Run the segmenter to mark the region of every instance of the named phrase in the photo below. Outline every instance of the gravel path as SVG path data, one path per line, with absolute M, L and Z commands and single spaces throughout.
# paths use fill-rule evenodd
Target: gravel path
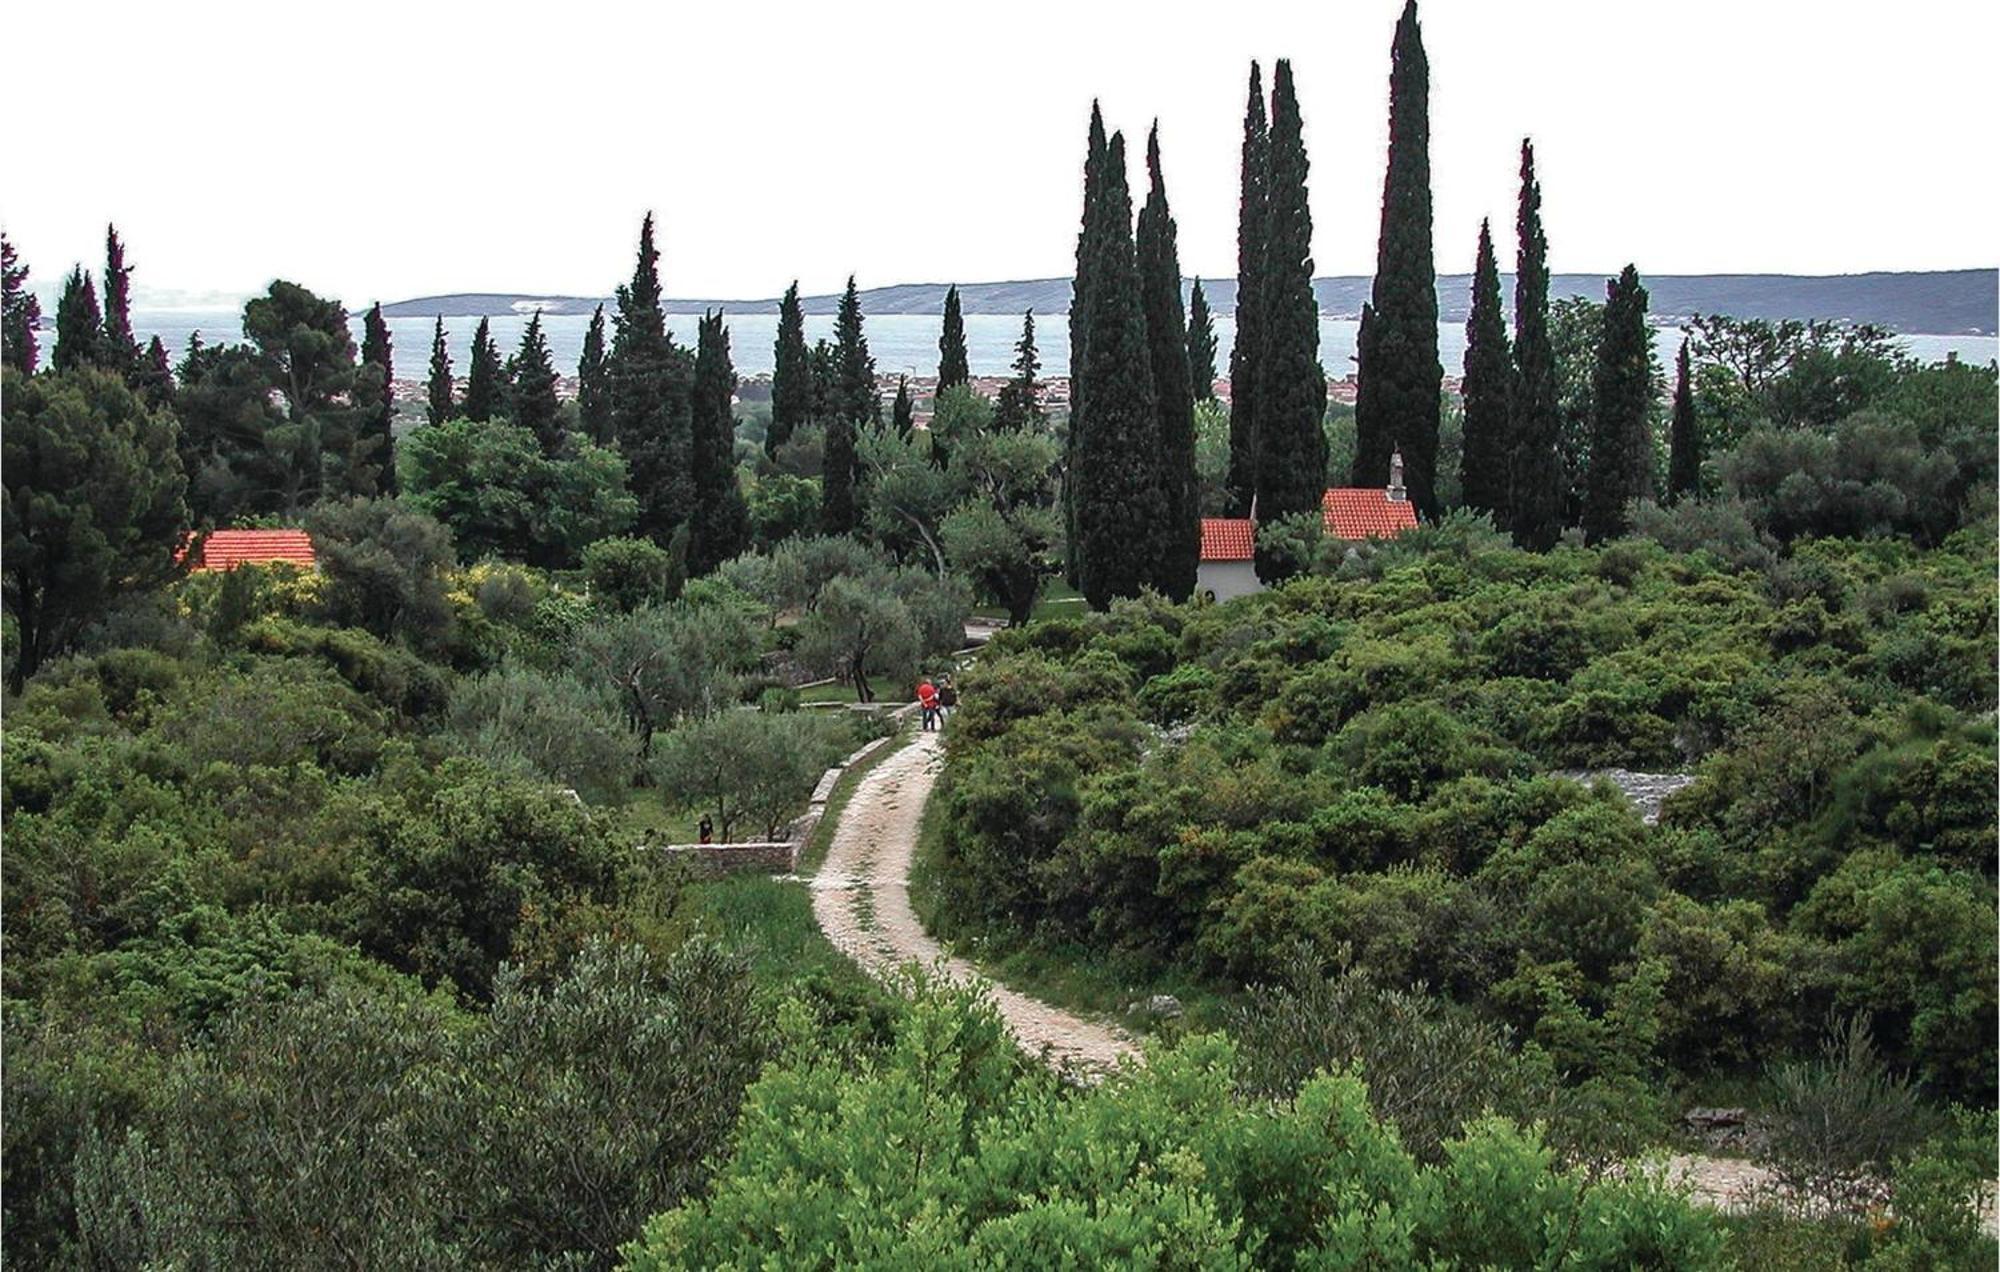
M 943 760 L 939 733 L 920 733 L 913 742 L 885 758 L 860 779 L 835 830 L 826 859 L 811 884 L 816 920 L 833 945 L 878 978 L 910 962 L 939 969 L 953 980 L 985 986 L 1024 1051 L 1086 1078 L 1114 1069 L 1121 1059 L 1139 1054 L 1136 1042 L 1122 1031 L 1087 1020 L 987 980 L 969 961 L 951 956 L 925 931 L 910 905 L 907 882 L 924 806 Z

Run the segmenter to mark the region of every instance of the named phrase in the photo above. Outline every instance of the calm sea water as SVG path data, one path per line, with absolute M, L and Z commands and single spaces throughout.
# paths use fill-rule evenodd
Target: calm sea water
M 942 319 L 927 315 L 881 315 L 866 318 L 866 333 L 879 373 L 935 375 Z M 158 333 L 175 358 L 196 329 L 208 342 L 241 340 L 239 314 L 226 312 L 136 311 L 133 320 L 142 340 Z M 1022 324 L 1020 315 L 967 315 L 964 320 L 970 369 L 976 375 L 1004 375 L 1009 371 Z M 767 314 L 728 317 L 734 365 L 741 376 L 771 371 L 777 315 Z M 433 318 L 389 319 L 396 378 L 419 381 L 427 374 Z M 1948 353 L 1982 366 L 2000 356 L 2000 337 L 1912 335 L 1901 338 L 1910 354 L 1925 362 L 1942 360 Z M 1331 377 L 1340 378 L 1354 371 L 1358 322 L 1346 319 L 1320 320 L 1320 359 Z M 542 323 L 558 372 L 573 375 L 589 320 L 588 315 L 548 315 Z M 1069 375 L 1067 317 L 1058 314 L 1036 317 L 1038 347 L 1045 377 Z M 446 319 L 447 340 L 456 373 L 464 375 L 476 318 Z M 1439 324 L 1439 350 L 1447 375 L 1458 374 L 1466 343 L 1463 324 Z M 492 333 L 504 356 L 518 345 L 529 319 L 505 315 L 491 320 Z M 698 318 L 694 315 L 668 315 L 666 323 L 678 341 L 693 345 Z M 1670 364 L 1682 336 L 1677 328 L 1660 328 L 1655 337 L 1663 364 Z M 1234 320 L 1220 316 L 1216 321 L 1219 345 L 1218 368 L 1226 373 Z M 807 341 L 833 337 L 834 316 L 806 316 Z M 352 319 L 357 346 L 361 338 L 361 318 Z

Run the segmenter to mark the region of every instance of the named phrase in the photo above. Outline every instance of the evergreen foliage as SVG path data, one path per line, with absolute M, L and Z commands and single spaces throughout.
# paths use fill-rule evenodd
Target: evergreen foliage
M 76 266 L 67 278 L 58 303 L 56 321 L 56 342 L 51 361 L 54 370 L 65 371 L 104 367 L 102 318 L 94 283 L 88 273 Z
M 125 263 L 125 248 L 113 225 L 107 225 L 106 262 L 104 276 L 104 336 L 101 354 L 104 367 L 125 376 L 130 384 L 141 370 L 141 350 L 134 336 L 130 316 L 130 276 L 133 269 Z
M 1392 453 L 1401 450 L 1411 499 L 1425 519 L 1437 516 L 1436 466 L 1442 399 L 1442 369 L 1437 350 L 1437 310 L 1428 125 L 1428 67 L 1414 0 L 1407 0 L 1392 45 L 1389 144 L 1377 265 L 1372 291 L 1369 341 L 1360 348 L 1353 485 L 1378 488 L 1387 484 Z
M 1188 361 L 1188 338 L 1182 309 L 1176 227 L 1165 192 L 1156 122 L 1148 136 L 1149 193 L 1137 221 L 1136 253 L 1151 372 L 1157 405 L 1156 448 L 1149 454 L 1133 454 L 1132 463 L 1156 465 L 1163 515 L 1156 527 L 1134 527 L 1137 536 L 1150 540 L 1154 559 L 1153 587 L 1172 600 L 1184 600 L 1193 593 L 1200 554 L 1199 492 L 1195 458 L 1195 433 Z
M 839 370 L 832 407 L 835 414 L 857 425 L 864 423 L 879 425 L 881 421 L 881 406 L 876 383 L 875 365 L 866 340 L 863 316 L 854 277 L 850 276 L 837 313 L 835 338 L 839 362 Z
M 369 400 L 357 403 L 364 411 L 359 431 L 369 440 L 372 462 L 377 471 L 374 490 L 354 492 L 395 494 L 396 480 L 392 426 L 394 414 L 393 348 L 390 333 L 379 302 L 371 306 L 364 320 L 364 338 L 360 355 L 365 376 L 357 381 L 357 394 Z
M 1089 419 L 1083 398 L 1088 386 L 1083 372 L 1090 343 L 1092 307 L 1090 294 L 1099 253 L 1101 194 L 1109 151 L 1098 101 L 1093 100 L 1088 130 L 1083 185 L 1083 211 L 1076 252 L 1072 299 L 1068 317 L 1071 378 L 1068 428 L 1065 441 L 1063 495 L 1065 576 L 1073 586 L 1079 585 L 1080 575 L 1077 503 L 1079 450 Z
M 1311 221 L 1307 187 L 1308 163 L 1290 63 L 1279 59 L 1274 68 L 1268 151 L 1270 171 L 1265 222 L 1266 252 L 1260 275 L 1263 322 L 1256 376 L 1257 465 L 1256 508 L 1259 521 L 1267 524 L 1320 510 L 1326 483 L 1327 444 L 1321 418 L 1325 415 L 1326 379 L 1318 357 L 1318 308 L 1312 288 Z M 1286 570 L 1275 553 L 1258 548 L 1258 575 L 1270 582 Z
M 944 303 L 942 330 L 939 342 L 940 360 L 937 379 L 936 392 L 940 394 L 952 387 L 969 382 L 970 377 L 960 297 L 955 283 L 948 289 Z
M 767 455 L 773 455 L 800 427 L 814 418 L 815 381 L 812 357 L 805 340 L 803 314 L 797 283 L 794 279 L 781 301 L 775 346 L 771 394 L 771 419 L 766 433 L 765 448 Z
M 1684 338 L 1676 359 L 1676 380 L 1672 403 L 1669 431 L 1669 467 L 1667 497 L 1669 502 L 1698 495 L 1700 491 L 1703 444 L 1699 421 L 1696 414 L 1690 368 L 1689 339 Z
M 838 351 L 832 341 L 823 338 L 814 342 L 809 352 L 810 374 L 810 392 L 808 420 L 823 425 L 833 417 L 839 373 L 839 360 Z
M 1509 506 L 1513 535 L 1518 546 L 1547 551 L 1560 537 L 1564 520 L 1563 479 L 1558 445 L 1561 425 L 1554 349 L 1550 332 L 1547 242 L 1541 219 L 1541 193 L 1534 169 L 1532 141 L 1522 140 L 1519 206 L 1517 217 L 1518 248 L 1514 298 L 1515 326 L 1515 377 L 1511 398 Z
M 37 368 L 39 357 L 38 329 L 41 317 L 40 301 L 26 286 L 30 271 L 26 265 L 19 262 L 14 244 L 0 233 L 0 363 L 26 373 L 33 373 Z
M 274 389 L 285 403 L 284 424 L 267 430 L 263 445 L 282 456 L 278 510 L 291 518 L 320 498 L 373 492 L 380 468 L 379 441 L 362 430 L 363 410 L 353 402 L 358 374 L 355 348 L 344 307 L 289 281 L 275 280 L 265 294 L 246 302 L 242 327 L 268 375 L 266 393 Z
M 908 438 L 914 430 L 914 403 L 909 389 L 907 376 L 899 376 L 897 390 L 892 407 L 892 424 L 897 437 Z
M 731 361 L 728 333 L 719 310 L 702 317 L 694 366 L 691 420 L 694 514 L 690 523 L 687 569 L 691 576 L 702 576 L 750 547 L 750 533 L 747 506 L 737 479 L 735 460 L 735 421 L 732 406 L 736 378 Z
M 577 401 L 579 426 L 585 437 L 599 445 L 612 445 L 613 437 L 609 379 L 606 357 L 604 308 L 601 304 L 596 307 L 590 324 L 586 331 L 578 366 L 578 384 Z
M 608 364 L 614 437 L 627 463 L 631 490 L 639 502 L 638 531 L 665 546 L 689 515 L 692 497 L 689 463 L 691 443 L 690 401 L 691 359 L 672 342 L 665 328 L 651 213 L 643 221 L 632 282 L 618 288 L 614 338 Z
M 565 433 L 560 417 L 560 403 L 557 390 L 557 377 L 537 312 L 531 318 L 518 351 L 509 363 L 510 413 L 514 423 L 535 433 L 545 455 L 553 457 L 562 449 Z
M 1510 394 L 1513 371 L 1504 309 L 1489 223 L 1482 220 L 1473 279 L 1462 386 L 1463 406 L 1460 499 L 1469 510 L 1491 513 L 1497 526 L 1509 525 Z
M 507 413 L 508 382 L 496 344 L 491 335 L 489 320 L 482 317 L 476 327 L 471 347 L 469 367 L 459 414 L 476 422 L 486 422 Z
M 427 419 L 430 424 L 438 424 L 459 415 L 456 404 L 452 368 L 441 315 L 436 320 L 427 381 Z
M 1038 378 L 1040 366 L 1035 337 L 1034 315 L 1031 309 L 1024 316 L 1022 334 L 1015 347 L 1016 357 L 1012 367 L 1014 374 L 1000 391 L 994 408 L 994 428 L 1007 431 L 1042 430 L 1048 420 L 1040 401 Z
M 1267 253 L 1269 134 L 1260 66 L 1252 61 L 1241 154 L 1235 329 L 1230 359 L 1230 436 L 1227 486 L 1230 516 L 1248 516 L 1258 483 L 1258 380 L 1264 342 L 1263 274 Z
M 146 401 L 149 406 L 158 409 L 171 406 L 174 398 L 174 381 L 171 363 L 161 338 L 156 334 L 150 338 L 140 362 L 140 370 L 134 378 L 133 387 Z
M 1593 378 L 1593 423 L 1588 485 L 1582 521 L 1588 541 L 1594 544 L 1623 535 L 1629 527 L 1628 505 L 1649 494 L 1646 467 L 1651 458 L 1650 409 L 1653 399 L 1650 332 L 1646 322 L 1647 295 L 1634 266 L 1628 264 L 1619 277 L 1608 284 L 1604 321 Z
M 1198 276 L 1193 282 L 1188 313 L 1187 354 L 1191 392 L 1196 401 L 1213 401 L 1216 376 L 1216 355 L 1218 344 L 1210 311 L 1201 280 Z

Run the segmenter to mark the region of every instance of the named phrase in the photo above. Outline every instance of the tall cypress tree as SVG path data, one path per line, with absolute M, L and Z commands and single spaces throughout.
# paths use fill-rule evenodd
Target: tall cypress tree
M 509 398 L 513 422 L 534 432 L 545 455 L 554 456 L 561 451 L 565 436 L 559 416 L 560 404 L 557 388 L 557 377 L 537 313 L 532 315 L 518 351 L 511 363 L 512 372 Z
M 1627 504 L 1646 493 L 1642 459 L 1650 453 L 1649 418 L 1652 396 L 1650 333 L 1646 323 L 1648 297 L 1634 266 L 1628 264 L 1617 279 L 1608 284 L 1604 324 L 1592 378 L 1593 420 L 1584 520 L 1587 541 L 1594 544 L 1623 535 L 1628 529 Z
M 1541 192 L 1535 176 L 1532 143 L 1524 138 L 1521 150 L 1521 179 L 1517 225 L 1518 246 L 1514 300 L 1515 322 L 1515 375 L 1510 399 L 1509 506 L 1514 539 L 1522 547 L 1545 551 L 1559 540 L 1563 526 L 1563 475 L 1558 447 L 1561 428 L 1555 360 L 1549 325 L 1549 281 L 1546 239 L 1540 218 Z
M 1676 383 L 1672 403 L 1669 438 L 1669 463 L 1668 500 L 1673 503 L 1685 496 L 1693 496 L 1699 493 L 1702 459 L 1702 440 L 1695 411 L 1690 372 L 1689 341 L 1685 337 L 1676 358 Z
M 1256 379 L 1257 424 L 1258 428 L 1256 509 L 1263 522 L 1320 510 L 1326 485 L 1327 445 L 1324 429 L 1326 377 L 1318 358 L 1318 305 L 1312 288 L 1311 223 L 1307 185 L 1309 165 L 1302 135 L 1302 124 L 1289 61 L 1279 59 L 1274 68 L 1269 144 L 1265 259 L 1259 271 L 1263 327 Z M 1260 578 L 1270 581 L 1280 577 L 1287 563 L 1260 550 L 1256 563 Z
M 1156 122 L 1149 133 L 1147 155 L 1149 194 L 1137 221 L 1136 257 L 1157 413 L 1155 450 L 1131 457 L 1134 464 L 1150 462 L 1157 467 L 1163 518 L 1153 533 L 1136 526 L 1134 532 L 1152 538 L 1154 587 L 1173 601 L 1183 601 L 1193 593 L 1200 556 L 1199 486 L 1196 469 L 1193 396 L 1190 384 L 1186 325 L 1182 309 L 1176 228 L 1164 187 Z
M 101 351 L 102 366 L 124 375 L 130 384 L 142 369 L 141 350 L 134 336 L 130 318 L 130 276 L 133 270 L 125 262 L 125 251 L 114 225 L 107 225 L 104 303 L 104 339 Z
M 692 504 L 690 394 L 692 374 L 691 358 L 673 344 L 665 328 L 651 213 L 643 220 L 632 282 L 617 289 L 612 348 L 608 361 L 614 438 L 626 461 L 631 488 L 640 506 L 636 529 L 671 549 L 676 531 L 687 522 Z
M 1267 254 L 1269 135 L 1260 66 L 1252 61 L 1241 154 L 1235 333 L 1230 358 L 1230 461 L 1226 481 L 1231 515 L 1248 516 L 1257 486 L 1259 423 L 1257 405 L 1258 369 L 1262 354 L 1264 325 L 1262 272 Z
M 54 370 L 62 371 L 105 366 L 103 324 L 94 283 L 88 273 L 77 266 L 67 278 L 57 306 L 55 347 L 51 356 Z
M 578 366 L 578 422 L 584 437 L 601 446 L 610 445 L 613 439 L 611 421 L 610 395 L 605 343 L 605 316 L 601 303 L 596 309 L 586 331 Z
M 914 427 L 914 404 L 909 389 L 907 376 L 899 376 L 897 392 L 893 403 L 892 414 L 893 427 L 898 437 L 906 439 L 912 434 Z
M 835 410 L 857 424 L 864 422 L 879 425 L 881 421 L 881 405 L 876 383 L 875 365 L 866 340 L 863 316 L 854 277 L 850 276 L 837 313 L 835 335 L 840 367 Z
M 368 403 L 357 428 L 359 435 L 357 450 L 375 470 L 374 489 L 382 494 L 395 494 L 396 486 L 392 425 L 394 409 L 393 352 L 390 333 L 378 301 L 365 315 L 361 359 L 366 375 L 356 383 L 367 383 Z
M 1134 596 L 1154 579 L 1158 529 L 1167 513 L 1158 477 L 1158 411 L 1152 383 L 1149 346 L 1134 242 L 1123 134 L 1114 134 L 1108 143 L 1103 170 L 1097 256 L 1091 265 L 1089 340 L 1083 372 L 1087 421 L 1077 448 L 1074 501 L 1081 589 L 1094 607 L 1102 608 L 1119 596 Z
M 772 455 L 789 440 L 796 429 L 813 418 L 814 378 L 811 356 L 805 340 L 802 305 L 795 279 L 781 302 L 775 347 L 771 399 L 771 418 L 765 445 L 766 453 Z
M 484 422 L 505 413 L 506 382 L 497 346 L 491 336 L 489 321 L 482 317 L 475 330 L 470 356 L 470 362 L 460 413 L 467 419 Z
M 37 332 L 41 316 L 40 302 L 26 286 L 30 268 L 19 262 L 13 243 L 0 233 L 0 361 L 24 373 L 35 372 L 39 357 L 39 341 Z
M 1086 364 L 1090 337 L 1092 272 L 1098 262 L 1104 169 L 1108 161 L 1108 146 L 1099 103 L 1093 100 L 1088 130 L 1083 185 L 1083 209 L 1077 244 L 1072 298 L 1068 315 L 1070 367 L 1069 415 L 1064 458 L 1063 508 L 1065 537 L 1065 577 L 1072 586 L 1080 585 L 1079 542 L 1076 509 L 1078 481 L 1078 454 L 1089 419 L 1084 398 L 1087 387 L 1083 369 Z
M 457 413 L 454 390 L 453 373 L 441 314 L 436 321 L 427 382 L 427 421 L 432 424 L 438 424 L 455 417 Z
M 735 422 L 732 407 L 736 379 L 730 357 L 728 333 L 720 311 L 713 311 L 701 319 L 693 373 L 691 426 L 694 514 L 690 522 L 687 565 L 690 575 L 703 575 L 745 550 L 751 542 L 747 509 L 735 470 Z
M 809 352 L 811 394 L 807 419 L 822 424 L 832 418 L 839 379 L 839 353 L 832 341 L 823 338 L 814 342 Z
M 1438 355 L 1435 263 L 1433 250 L 1428 115 L 1428 67 L 1414 0 L 1407 0 L 1392 45 L 1389 147 L 1377 265 L 1371 296 L 1373 339 L 1360 360 L 1353 484 L 1380 488 L 1388 482 L 1391 454 L 1401 449 L 1411 499 L 1425 518 L 1437 516 L 1436 460 L 1442 399 L 1442 368 Z
M 1024 316 L 1022 335 L 1016 345 L 1016 356 L 1013 366 L 1014 375 L 1002 388 L 995 405 L 993 427 L 999 431 L 1040 431 L 1048 422 L 1040 402 L 1038 379 L 1040 365 L 1036 341 L 1033 311 L 1029 310 Z
M 1504 308 L 1489 222 L 1482 220 L 1478 243 L 1464 360 L 1463 397 L 1463 444 L 1461 464 L 1461 499 L 1466 508 L 1491 513 L 1497 525 L 1509 525 L 1508 465 L 1510 445 L 1510 391 L 1513 374 Z
M 942 331 L 939 342 L 940 358 L 936 391 L 940 395 L 949 388 L 969 382 L 970 378 L 960 296 L 955 284 L 948 289 L 944 304 Z
M 1214 399 L 1217 342 L 1212 317 L 1200 278 L 1193 282 L 1188 314 L 1187 354 L 1191 392 L 1196 402 Z

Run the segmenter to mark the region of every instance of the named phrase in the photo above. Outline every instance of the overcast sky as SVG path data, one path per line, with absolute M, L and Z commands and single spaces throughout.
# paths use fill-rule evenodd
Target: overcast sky
M 14 130 L 0 187 L 0 219 L 45 289 L 74 261 L 100 266 L 104 222 L 117 221 L 144 292 L 251 293 L 279 275 L 356 304 L 458 290 L 601 294 L 627 275 L 640 214 L 656 209 L 670 296 L 772 296 L 796 275 L 809 293 L 836 290 L 852 270 L 864 285 L 1063 276 L 1071 267 L 1086 116 L 1093 95 L 1138 152 L 1156 115 L 1186 272 L 1233 274 L 1237 155 L 1249 60 L 1293 59 L 1309 146 L 1318 274 L 1371 271 L 1384 160 L 1389 42 L 1401 0 L 1317 0 L 1311 3 L 811 3 L 427 3 L 127 5 L 45 0 L 9 7 L 9 95 L 38 125 Z M 1467 270 L 1482 215 L 1511 230 L 1519 138 L 1536 138 L 1553 266 L 1559 271 L 1802 272 L 1989 267 L 2000 261 L 1993 99 L 2000 3 L 1915 0 L 1868 4 L 1795 0 L 1426 0 L 1439 270 Z

